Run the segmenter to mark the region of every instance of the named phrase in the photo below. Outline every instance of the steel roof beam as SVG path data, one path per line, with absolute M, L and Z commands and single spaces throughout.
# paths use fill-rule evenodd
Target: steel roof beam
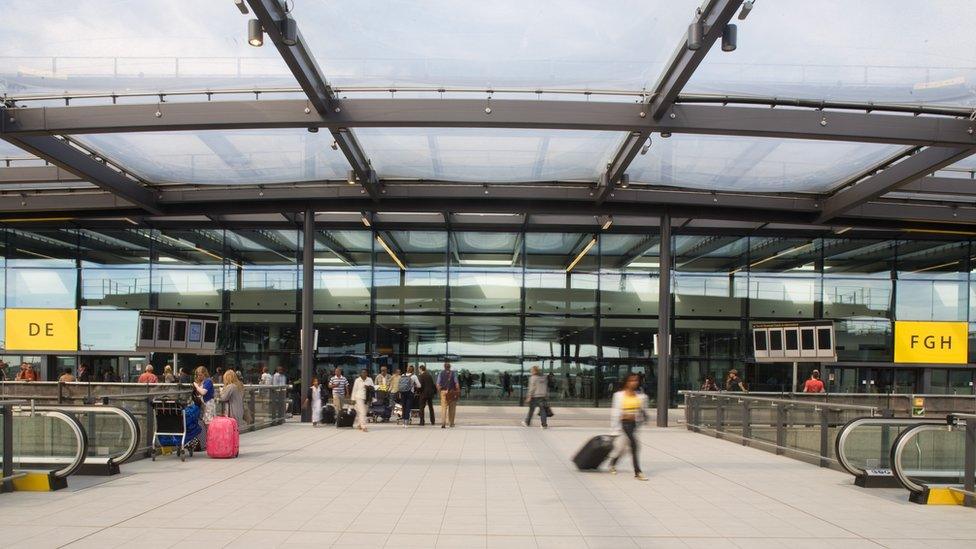
M 59 182 L 76 182 L 83 181 L 78 176 L 59 167 L 54 165 L 47 165 L 45 166 L 13 166 L 0 168 L 0 184 L 40 183 Z
M 162 212 L 152 191 L 143 187 L 137 182 L 93 158 L 84 152 L 53 136 L 21 136 L 15 137 L 3 135 L 4 139 L 14 145 L 50 162 L 55 165 L 95 185 L 104 190 L 141 208 L 157 216 Z
M 901 161 L 891 165 L 881 171 L 837 192 L 825 201 L 822 210 L 814 223 L 823 223 L 843 214 L 852 209 L 899 187 L 967 157 L 976 152 L 976 148 L 948 147 L 931 146 L 923 148 L 915 154 Z
M 938 195 L 976 196 L 976 179 L 971 178 L 953 177 L 944 177 L 933 176 L 921 178 L 906 184 L 898 188 L 896 191 Z
M 281 22 L 291 18 L 280 0 L 247 0 L 255 16 L 260 21 L 264 30 L 293 74 L 319 116 L 326 119 L 341 111 L 336 95 L 329 85 L 301 33 L 296 27 L 296 39 L 293 45 L 286 44 L 281 29 Z M 373 199 L 378 200 L 380 193 L 379 182 L 367 156 L 352 131 L 338 127 L 330 129 L 333 137 L 355 173 L 358 180 Z
M 332 129 L 367 127 L 436 127 L 566 129 L 596 131 L 661 132 L 759 137 L 799 138 L 820 140 L 883 143 L 909 145 L 976 146 L 976 135 L 968 132 L 974 124 L 964 117 L 920 116 L 874 112 L 838 111 L 824 112 L 811 109 L 772 109 L 763 107 L 678 104 L 670 108 L 669 115 L 658 121 L 640 116 L 641 106 L 617 102 L 552 101 L 492 99 L 492 114 L 485 114 L 483 100 L 453 99 L 342 99 L 340 111 L 325 119 L 313 111 L 306 113 L 307 100 L 290 100 L 222 101 L 191 103 L 167 103 L 159 107 L 163 116 L 155 117 L 156 105 L 113 105 L 56 107 L 2 108 L 0 131 L 5 137 L 20 137 L 26 135 L 67 135 L 79 133 L 115 133 L 156 131 L 326 127 Z

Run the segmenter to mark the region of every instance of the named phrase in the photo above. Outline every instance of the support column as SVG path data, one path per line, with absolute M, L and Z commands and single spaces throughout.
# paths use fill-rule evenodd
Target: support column
M 300 403 L 304 397 L 304 393 L 311 384 L 312 373 L 314 369 L 315 337 L 313 317 L 314 277 L 314 248 L 315 244 L 314 233 L 314 211 L 310 208 L 304 212 L 302 259 L 301 330 L 302 337 L 301 354 L 301 388 L 302 394 L 298 395 Z M 310 421 L 309 417 L 303 412 L 301 421 Z
M 668 419 L 671 371 L 670 366 L 671 278 L 671 219 L 669 213 L 663 213 L 660 219 L 661 238 L 659 260 L 659 300 L 657 386 L 657 427 L 668 427 Z

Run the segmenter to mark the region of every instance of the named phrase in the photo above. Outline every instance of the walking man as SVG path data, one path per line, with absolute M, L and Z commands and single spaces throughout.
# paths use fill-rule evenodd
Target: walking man
M 527 417 L 521 424 L 526 427 L 531 426 L 532 416 L 537 407 L 539 408 L 542 427 L 544 429 L 548 428 L 547 422 L 548 416 L 547 412 L 548 406 L 547 398 L 548 394 L 548 386 L 547 379 L 541 375 L 539 366 L 533 366 L 531 369 L 531 375 L 528 381 L 528 386 L 525 399 L 528 403 L 529 409 Z
M 427 370 L 426 365 L 421 365 L 419 368 L 420 373 L 418 377 L 420 383 L 419 396 L 420 426 L 425 425 L 425 408 L 429 409 L 430 424 L 435 425 L 435 421 L 433 399 L 437 394 L 436 386 L 433 377 Z
M 329 387 L 332 391 L 333 403 L 337 414 L 342 411 L 342 399 L 345 397 L 348 384 L 348 380 L 343 375 L 342 368 L 335 368 L 333 377 L 329 380 Z
M 452 429 L 455 425 L 455 417 L 457 402 L 460 396 L 460 386 L 458 380 L 457 374 L 451 370 L 451 364 L 445 361 L 443 370 L 438 374 L 436 386 L 440 397 L 442 418 L 441 427 L 443 430 L 449 424 Z

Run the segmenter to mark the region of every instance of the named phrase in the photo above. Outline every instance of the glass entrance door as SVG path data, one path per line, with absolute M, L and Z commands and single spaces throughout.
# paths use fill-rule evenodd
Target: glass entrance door
M 863 379 L 869 383 L 861 384 L 869 389 L 865 392 L 884 394 L 908 394 L 921 392 L 921 370 L 914 368 L 864 368 L 865 374 Z

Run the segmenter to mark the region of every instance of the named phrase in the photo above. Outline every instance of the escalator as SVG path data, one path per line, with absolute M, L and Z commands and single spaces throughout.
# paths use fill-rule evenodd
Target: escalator
M 899 435 L 906 430 L 918 425 L 946 425 L 944 420 L 927 420 L 911 418 L 861 417 L 850 421 L 841 427 L 835 440 L 835 455 L 840 466 L 855 477 L 855 485 L 867 488 L 892 488 L 902 486 L 892 472 L 891 463 L 892 448 Z
M 123 409 L 110 406 L 37 405 L 23 401 L 0 401 L 0 414 L 4 420 L 0 424 L 2 463 L 2 490 L 45 491 L 61 489 L 67 486 L 67 477 L 73 474 L 110 474 L 118 472 L 118 465 L 133 457 L 138 450 L 139 428 L 132 414 Z
M 910 493 L 910 501 L 927 504 L 974 505 L 974 481 L 976 465 L 976 414 L 949 414 L 945 420 L 939 423 L 921 424 L 906 429 L 896 438 L 891 451 L 891 466 L 893 475 Z

